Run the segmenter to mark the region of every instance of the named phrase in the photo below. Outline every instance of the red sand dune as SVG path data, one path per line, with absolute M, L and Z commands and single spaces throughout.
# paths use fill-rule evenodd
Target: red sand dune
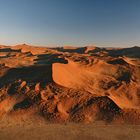
M 59 48 L 52 48 L 36 47 L 24 44 L 20 45 L 14 46 L 0 46 L 0 118 L 6 115 L 13 117 L 17 116 L 21 117 L 22 111 L 25 116 L 37 114 L 49 121 L 56 122 L 93 122 L 97 120 L 101 120 L 107 122 L 126 122 L 138 124 L 140 123 L 140 102 L 139 98 L 140 94 L 140 66 L 139 47 L 116 49 L 111 49 L 101 48 L 93 46 L 89 46 L 77 48 L 77 47 L 66 46 Z

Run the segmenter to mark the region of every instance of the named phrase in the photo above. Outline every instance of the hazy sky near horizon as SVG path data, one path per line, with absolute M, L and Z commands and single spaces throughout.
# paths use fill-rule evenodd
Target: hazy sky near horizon
M 92 44 L 99 46 L 108 47 L 130 47 L 136 45 L 140 45 L 140 0 L 0 0 L 0 44 L 12 45 L 17 44 L 25 43 L 30 44 L 47 46 L 48 45 L 73 45 L 82 46 Z

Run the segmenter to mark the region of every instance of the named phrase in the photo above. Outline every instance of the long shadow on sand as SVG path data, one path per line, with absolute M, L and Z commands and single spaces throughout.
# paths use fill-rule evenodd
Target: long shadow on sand
M 55 63 L 63 63 L 65 64 L 69 62 L 63 58 L 59 58 L 60 55 L 56 54 L 41 54 L 43 55 L 38 55 L 38 58 L 34 60 L 34 65 L 27 67 L 9 68 L 6 73 L 5 75 L 0 78 L 0 88 L 13 82 L 18 80 L 35 83 L 42 83 L 47 84 L 45 83 L 51 82 L 53 81 L 52 76 L 52 64 Z

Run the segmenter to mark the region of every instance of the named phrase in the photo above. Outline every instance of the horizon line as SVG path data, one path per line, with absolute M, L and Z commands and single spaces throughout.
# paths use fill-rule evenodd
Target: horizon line
M 35 47 L 67 47 L 65 46 L 70 47 L 78 47 L 76 48 L 81 47 L 92 47 L 107 48 L 129 48 L 136 47 L 140 47 L 139 45 L 124 46 L 120 46 L 116 47 L 115 45 L 113 46 L 114 45 L 109 46 L 105 45 L 106 46 L 102 45 L 97 45 L 93 44 L 81 45 L 67 44 L 60 45 L 59 43 L 59 45 L 53 44 L 47 44 L 49 45 L 45 44 L 47 45 L 43 44 L 45 45 L 41 44 L 43 45 L 39 44 L 35 43 L 36 44 L 28 43 L 17 43 L 11 44 L 7 43 L 9 44 L 2 44 L 4 43 L 0 44 L 0 46 L 3 46 L 8 47 L 9 45 L 9 47 L 13 46 L 24 45 Z

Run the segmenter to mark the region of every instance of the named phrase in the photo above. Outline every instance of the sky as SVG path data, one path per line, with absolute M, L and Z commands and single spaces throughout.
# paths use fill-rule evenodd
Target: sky
M 49 46 L 47 45 L 54 46 L 72 45 L 76 46 L 95 45 L 101 47 L 131 47 L 135 45 L 140 46 L 140 0 L 0 0 L 0 44 L 10 45 L 23 44 L 23 43 L 36 45 Z

